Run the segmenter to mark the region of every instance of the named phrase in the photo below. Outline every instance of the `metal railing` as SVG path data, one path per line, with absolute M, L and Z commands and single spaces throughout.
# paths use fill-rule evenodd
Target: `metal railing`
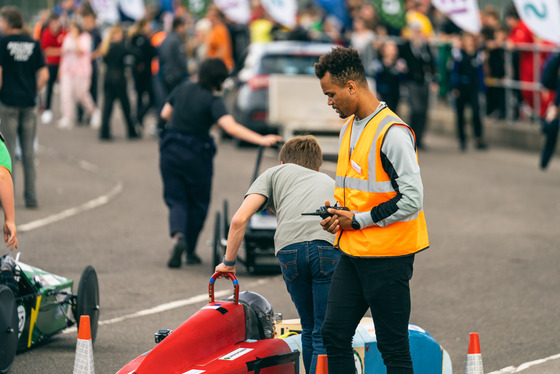
M 543 54 L 560 52 L 560 48 L 550 45 L 531 43 L 517 43 L 512 46 L 503 45 L 505 61 L 505 77 L 500 79 L 489 77 L 485 77 L 485 82 L 487 86 L 492 87 L 504 88 L 505 92 L 506 114 L 506 120 L 513 121 L 516 119 L 514 113 L 516 105 L 521 105 L 521 102 L 516 102 L 514 91 L 533 91 L 533 103 L 526 104 L 532 104 L 531 113 L 528 117 L 529 122 L 534 123 L 540 122 L 539 113 L 539 109 L 541 105 L 541 97 L 540 93 L 545 89 L 541 83 L 542 72 L 544 68 Z M 513 61 L 513 54 L 520 52 L 531 52 L 533 60 L 533 81 L 527 81 L 515 80 L 515 75 Z M 428 42 L 433 52 L 434 60 L 438 59 L 438 49 L 443 46 L 452 44 L 451 42 L 442 40 L 437 37 L 435 37 Z M 407 41 L 401 37 L 390 36 L 377 38 L 376 42 L 380 43 L 388 39 L 395 41 L 399 45 Z M 446 71 L 436 71 L 440 76 L 449 73 Z M 378 51 L 374 51 L 374 56 L 366 57 L 370 59 L 377 57 Z
M 513 93 L 514 90 L 530 91 L 534 92 L 533 97 L 531 122 L 539 122 L 541 103 L 541 92 L 545 89 L 541 83 L 542 73 L 544 68 L 543 53 L 549 53 L 560 52 L 558 47 L 547 45 L 531 43 L 516 43 L 512 49 L 504 48 L 505 58 L 506 76 L 500 81 L 488 81 L 487 84 L 491 86 L 505 88 L 506 100 L 506 119 L 510 121 L 514 119 L 514 112 L 515 101 Z M 532 53 L 533 67 L 533 79 L 531 82 L 527 81 L 514 80 L 513 61 L 513 54 L 517 52 L 528 52 Z M 523 67 L 519 66 L 520 70 Z

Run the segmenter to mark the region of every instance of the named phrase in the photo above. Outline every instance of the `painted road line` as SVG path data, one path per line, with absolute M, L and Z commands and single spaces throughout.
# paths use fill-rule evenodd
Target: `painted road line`
M 100 326 L 109 325 L 126 321 L 127 320 L 153 315 L 190 305 L 208 301 L 208 294 L 200 294 L 187 299 L 174 301 L 156 306 L 151 308 L 142 310 L 131 314 L 98 322 Z M 268 283 L 269 279 L 267 277 L 266 279 L 262 279 L 247 285 L 247 289 L 251 289 L 255 287 L 264 285 Z M 230 290 L 223 290 L 215 293 L 215 298 L 231 295 L 232 291 Z M 68 329 L 63 330 L 62 334 L 72 333 L 77 331 L 76 326 Z
M 547 362 L 560 359 L 560 354 L 556 354 L 556 355 L 522 364 L 516 368 L 517 367 L 510 366 L 497 371 L 488 374 L 504 374 L 519 373 L 529 368 L 546 363 Z
M 96 208 L 109 202 L 110 200 L 121 192 L 123 188 L 123 184 L 120 182 L 108 193 L 100 196 L 76 207 L 70 208 L 55 214 L 48 216 L 44 218 L 20 225 L 18 225 L 17 230 L 21 233 L 26 232 L 57 222 L 86 211 Z
M 102 195 L 76 207 L 73 207 L 41 219 L 22 224 L 17 226 L 18 232 L 22 233 L 46 226 L 53 223 L 58 222 L 81 213 L 98 207 L 102 205 L 106 204 L 123 190 L 123 185 L 120 181 L 106 194 Z M 99 174 L 99 169 L 96 165 L 84 160 L 77 160 L 71 157 L 61 157 L 69 163 L 75 165 L 84 170 L 95 174 Z M 41 151 L 51 156 L 60 156 L 53 148 L 41 147 Z

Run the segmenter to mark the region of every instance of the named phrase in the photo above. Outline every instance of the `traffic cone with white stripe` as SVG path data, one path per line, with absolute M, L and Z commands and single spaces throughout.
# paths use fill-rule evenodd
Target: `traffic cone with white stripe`
M 74 366 L 73 374 L 94 374 L 94 367 L 93 352 L 91 334 L 90 317 L 87 315 L 82 315 L 80 319 Z
M 327 356 L 323 354 L 319 354 L 317 360 L 316 369 L 315 373 L 318 374 L 328 374 Z
M 470 336 L 468 352 L 466 366 L 466 374 L 483 374 L 483 366 L 478 333 L 470 333 Z

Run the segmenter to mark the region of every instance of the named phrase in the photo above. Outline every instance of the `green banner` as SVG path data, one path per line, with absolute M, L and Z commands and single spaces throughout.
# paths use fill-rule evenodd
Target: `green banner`
M 198 19 L 203 18 L 206 14 L 209 3 L 210 5 L 210 0 L 182 0 L 183 4 L 185 4 L 188 10 Z
M 406 24 L 405 13 L 406 13 L 403 0 L 373 0 L 376 8 L 378 12 L 379 19 L 382 24 L 391 26 L 396 29 L 402 29 Z

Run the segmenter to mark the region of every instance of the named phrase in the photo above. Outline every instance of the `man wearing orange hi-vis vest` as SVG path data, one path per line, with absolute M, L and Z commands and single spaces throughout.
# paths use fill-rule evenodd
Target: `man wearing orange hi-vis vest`
M 414 257 L 416 253 L 429 247 L 429 241 L 423 209 L 423 189 L 418 162 L 414 132 L 383 102 L 379 102 L 369 88 L 362 63 L 357 51 L 351 48 L 336 48 L 321 58 L 314 68 L 328 103 L 342 118 L 350 118 L 340 132 L 340 145 L 336 175 L 335 198 L 338 205 L 349 208 L 345 210 L 328 209 L 333 215 L 320 222 L 324 229 L 337 235 L 335 245 L 343 252 L 332 280 L 322 332 L 327 353 L 329 374 L 342 374 L 355 373 L 352 344 L 352 338 L 361 319 L 369 308 L 373 317 L 378 346 L 389 374 L 413 374 L 408 335 L 408 326 L 411 307 L 409 283 L 412 276 Z

